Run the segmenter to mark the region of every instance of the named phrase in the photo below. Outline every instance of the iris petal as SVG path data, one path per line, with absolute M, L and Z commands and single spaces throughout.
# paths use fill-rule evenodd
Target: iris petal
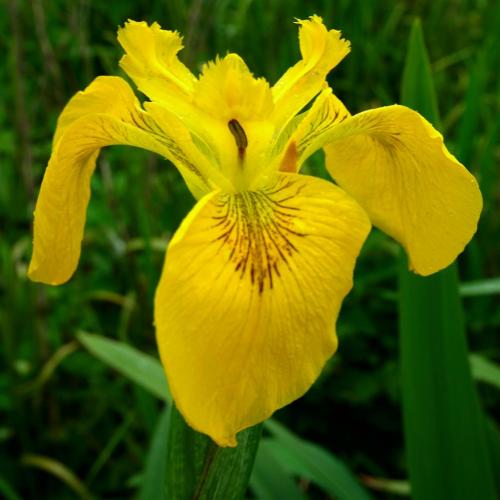
M 445 147 L 442 136 L 418 113 L 404 106 L 394 105 L 360 113 L 331 128 L 329 135 L 330 143 L 325 147 L 327 167 L 335 181 L 360 203 L 369 215 L 373 223 L 403 245 L 409 257 L 410 268 L 420 275 L 429 275 L 449 265 L 465 247 L 475 233 L 482 206 L 482 198 L 476 180 Z
M 186 98 L 191 92 L 196 79 L 186 66 L 178 60 L 177 53 L 183 48 L 181 36 L 176 32 L 161 29 L 160 25 L 156 22 L 149 25 L 145 22 L 138 22 L 129 20 L 118 32 L 118 40 L 124 49 L 126 53 L 121 59 L 120 64 L 124 70 L 136 84 L 138 88 L 153 100 L 168 103 L 175 97 Z
M 286 146 L 281 157 L 279 157 L 280 165 L 280 170 L 294 172 L 298 171 L 306 159 L 312 154 L 324 146 L 327 134 L 336 124 L 340 123 L 351 115 L 343 104 L 332 92 L 331 88 L 325 88 L 315 100 L 310 110 L 306 111 L 299 124 L 289 138 Z
M 281 174 L 273 184 L 264 189 L 233 194 L 211 194 L 200 201 L 182 224 L 170 244 L 155 300 L 155 319 L 159 349 L 176 405 L 192 427 L 209 435 L 221 446 L 236 446 L 236 433 L 269 417 L 274 411 L 301 396 L 318 376 L 326 361 L 336 350 L 335 322 L 343 299 L 351 288 L 354 263 L 370 228 L 367 216 L 359 206 L 339 188 L 326 181 L 296 174 Z
M 231 179 L 237 187 L 247 186 L 259 176 L 264 157 L 275 128 L 268 118 L 273 108 L 272 94 L 268 84 L 264 79 L 254 77 L 244 62 L 238 55 L 231 53 L 222 58 L 218 58 L 204 65 L 200 78 L 194 88 L 193 104 L 197 111 L 205 115 L 190 126 L 201 136 L 213 152 L 220 166 L 221 172 Z M 235 121 L 246 136 L 246 144 L 244 157 L 238 153 L 238 146 L 229 125 Z M 241 160 L 245 161 L 244 168 Z
M 90 180 L 100 148 L 114 144 L 132 145 L 153 151 L 168 158 L 176 164 L 193 192 L 199 196 L 211 190 L 198 167 L 198 157 L 191 157 L 195 152 L 194 146 L 188 149 L 189 133 L 171 122 L 167 128 L 176 135 L 178 142 L 171 136 L 167 135 L 151 117 L 141 109 L 134 94 L 126 82 L 118 77 L 99 77 L 69 102 L 61 115 L 55 135 L 54 147 L 45 173 L 35 210 L 33 254 L 29 269 L 29 277 L 33 280 L 56 285 L 67 281 L 75 270 L 79 259 L 87 208 L 90 196 Z
M 291 118 L 297 113 L 321 90 L 325 83 L 326 75 L 350 52 L 350 43 L 342 38 L 339 30 L 327 30 L 320 16 L 312 16 L 307 20 L 299 20 L 299 40 L 302 59 L 287 71 L 276 83 L 272 88 L 275 105 L 275 110 L 273 114 L 273 121 L 281 127 L 285 127 Z
M 273 108 L 273 103 L 271 91 L 267 82 L 262 78 L 255 78 L 252 74 L 243 60 L 236 54 L 230 53 L 223 58 L 219 58 L 204 65 L 200 78 L 195 87 L 194 101 L 195 105 L 227 124 L 228 120 L 235 119 L 242 121 L 259 121 L 266 120 Z

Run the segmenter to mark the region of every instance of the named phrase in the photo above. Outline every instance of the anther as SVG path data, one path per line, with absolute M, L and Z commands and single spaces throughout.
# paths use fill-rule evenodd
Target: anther
M 245 132 L 243 128 L 239 122 L 235 119 L 231 119 L 228 123 L 228 127 L 235 140 L 238 150 L 238 156 L 240 160 L 243 160 L 247 146 L 248 146 L 248 140 Z

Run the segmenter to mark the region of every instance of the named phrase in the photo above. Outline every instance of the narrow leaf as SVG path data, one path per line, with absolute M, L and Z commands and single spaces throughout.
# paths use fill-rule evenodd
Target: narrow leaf
M 171 397 L 163 370 L 160 363 L 152 357 L 139 351 L 124 343 L 97 335 L 83 332 L 79 332 L 77 336 L 82 345 L 93 355 L 109 366 L 113 368 L 130 380 L 134 382 L 164 401 L 171 402 Z
M 170 411 L 168 405 L 161 415 L 158 420 L 157 426 L 153 435 L 147 457 L 140 490 L 138 496 L 138 500 L 167 500 L 165 485 L 166 484 L 167 462 L 168 436 L 170 421 Z
M 417 111 L 421 114 L 435 126 L 439 128 L 439 114 L 436 95 L 433 81 L 431 68 L 426 48 L 425 47 L 420 20 L 416 19 L 413 24 L 410 36 L 403 73 L 401 89 L 401 100 L 403 104 Z
M 112 434 L 109 440 L 101 450 L 97 458 L 94 462 L 86 478 L 86 484 L 89 485 L 96 480 L 95 479 L 104 466 L 109 463 L 112 455 L 117 446 L 118 446 L 127 435 L 131 425 L 132 425 L 134 416 L 133 411 L 129 411 L 128 415 Z
M 494 363 L 484 357 L 477 354 L 470 354 L 469 359 L 473 376 L 477 380 L 493 385 L 500 389 L 500 367 Z
M 411 494 L 410 484 L 404 480 L 395 480 L 391 479 L 374 477 L 370 476 L 363 476 L 363 483 L 368 486 L 374 490 L 389 493 L 393 495 L 404 496 L 410 496 Z
M 274 420 L 267 420 L 266 427 L 273 435 L 272 444 L 269 450 L 282 466 L 291 473 L 310 480 L 323 489 L 327 493 L 340 500 L 370 500 L 370 496 L 359 483 L 343 463 L 321 447 L 301 439 Z
M 456 264 L 432 276 L 424 278 L 408 272 L 407 260 L 403 255 L 400 266 L 400 338 L 404 425 L 407 457 L 413 500 L 458 500 L 495 499 L 495 493 L 491 467 L 487 450 L 481 412 L 468 364 L 462 306 L 459 297 Z M 436 126 L 438 122 L 437 107 L 429 63 L 419 21 L 414 23 L 411 33 L 402 86 L 402 103 L 420 112 Z
M 20 393 L 29 392 L 34 392 L 40 390 L 51 378 L 54 372 L 61 363 L 70 355 L 78 349 L 78 345 L 76 341 L 73 341 L 60 347 L 44 365 L 36 378 L 20 388 Z
M 289 500 L 305 500 L 309 497 L 301 490 L 291 476 L 291 473 L 287 472 L 281 463 L 273 454 L 274 440 L 266 439 L 262 439 L 258 449 L 257 455 L 250 481 L 250 485 L 258 500 L 278 500 L 282 498 Z
M 76 496 L 82 500 L 92 500 L 93 497 L 84 484 L 73 472 L 62 463 L 49 457 L 32 454 L 27 454 L 22 457 L 21 461 L 21 465 L 33 467 L 43 470 L 65 483 L 73 492 Z
M 500 294 L 500 277 L 496 278 L 474 281 L 462 283 L 460 287 L 460 294 L 465 297 L 470 296 L 478 296 Z
M 10 484 L 4 478 L 0 476 L 0 493 L 5 500 L 22 500 L 21 496 L 16 492 Z

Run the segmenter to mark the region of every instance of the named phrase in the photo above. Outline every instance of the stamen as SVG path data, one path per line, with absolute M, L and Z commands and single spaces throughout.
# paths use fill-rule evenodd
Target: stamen
M 245 132 L 243 128 L 239 122 L 235 119 L 231 119 L 228 123 L 228 127 L 234 138 L 238 149 L 238 156 L 241 162 L 243 160 L 247 146 L 248 146 L 248 140 Z

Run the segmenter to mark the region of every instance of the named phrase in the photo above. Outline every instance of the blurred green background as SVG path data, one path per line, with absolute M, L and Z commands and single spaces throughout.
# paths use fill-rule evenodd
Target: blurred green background
M 328 77 L 336 93 L 352 112 L 397 102 L 411 21 L 420 16 L 430 56 L 447 146 L 478 177 L 486 204 L 476 238 L 459 260 L 470 350 L 495 363 L 500 362 L 500 282 L 484 280 L 500 276 L 500 220 L 499 130 L 500 4 L 494 0 L 338 1 L 260 0 L 143 0 L 99 1 L 93 0 L 3 0 L 0 21 L 0 265 L 0 498 L 75 498 L 77 487 L 66 484 L 76 478 L 99 499 L 132 498 L 139 484 L 151 436 L 162 407 L 155 398 L 96 359 L 75 338 L 83 330 L 116 339 L 156 356 L 152 316 L 152 300 L 166 245 L 193 202 L 178 173 L 167 161 L 146 152 L 120 146 L 103 150 L 96 169 L 81 262 L 74 278 L 64 286 L 53 288 L 30 283 L 25 276 L 31 249 L 32 211 L 50 149 L 56 119 L 66 101 L 99 74 L 119 74 L 120 51 L 115 29 L 127 19 L 157 21 L 165 28 L 180 30 L 186 47 L 180 56 L 196 73 L 203 62 L 231 50 L 242 55 L 254 73 L 273 82 L 299 58 L 296 19 L 319 13 L 329 27 L 340 29 L 353 46 L 350 56 Z M 276 418 L 299 435 L 333 452 L 371 489 L 375 498 L 393 498 L 406 492 L 406 484 L 378 481 L 381 477 L 404 481 L 407 477 L 404 454 L 398 360 L 396 243 L 375 230 L 365 245 L 356 269 L 354 289 L 344 304 L 338 326 L 341 348 L 312 389 L 300 400 L 277 413 Z M 491 364 L 475 370 L 482 405 L 494 421 L 500 419 L 499 369 Z M 330 498 L 315 485 L 303 480 L 299 485 L 312 498 Z M 313 174 L 324 175 L 321 154 L 314 155 L 306 168 Z

